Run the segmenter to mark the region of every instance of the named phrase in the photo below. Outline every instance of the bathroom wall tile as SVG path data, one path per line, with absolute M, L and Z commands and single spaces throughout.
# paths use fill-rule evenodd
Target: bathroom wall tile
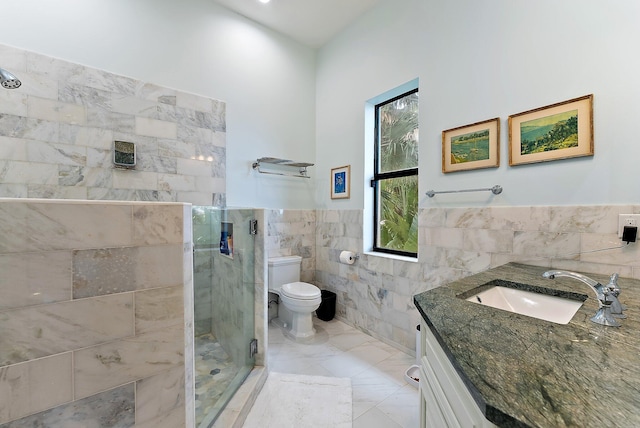
M 28 197 L 28 191 L 26 185 L 14 184 L 8 184 L 0 183 L 0 197 L 15 198 L 24 198 Z M 2 170 L 2 166 L 3 162 L 0 161 L 0 170 Z
M 27 116 L 27 102 L 28 98 L 26 94 L 19 91 L 8 91 L 7 93 L 2 95 L 4 96 L 0 98 L 0 113 L 18 116 Z
M 34 97 L 29 97 L 28 102 L 28 106 L 29 116 L 35 118 L 49 121 L 82 125 L 86 123 L 86 111 L 84 107 L 76 104 L 66 103 L 53 100 Z
M 206 160 L 190 159 L 177 159 L 177 173 L 182 175 L 193 176 L 200 176 L 211 177 L 211 162 Z
M 148 118 L 153 118 L 157 113 L 157 101 L 153 101 L 142 99 L 137 96 L 114 94 L 111 98 L 111 107 L 114 112 L 137 116 Z
M 185 368 L 182 364 L 169 370 L 136 382 L 136 406 L 135 413 L 136 427 L 143 426 L 165 426 L 171 428 L 183 427 L 185 423 L 185 399 L 184 395 L 185 375 Z
M 176 91 L 176 105 L 180 107 L 185 108 L 196 110 L 204 112 L 212 112 L 213 108 L 213 104 L 215 100 L 198 95 L 180 91 Z
M 79 250 L 73 252 L 73 295 L 75 299 L 151 288 L 176 286 L 182 284 L 182 244 L 175 244 L 162 246 L 111 248 L 92 250 Z
M 136 272 L 140 249 L 136 247 L 125 247 L 123 248 L 111 248 L 91 250 L 81 250 L 73 251 L 73 298 L 78 299 L 135 290 L 138 285 L 136 279 Z
M 226 182 L 224 178 L 216 177 L 195 176 L 193 189 L 196 192 L 209 194 L 222 193 L 224 194 L 225 190 Z
M 0 254 L 0 288 L 2 295 L 0 302 L 0 310 L 10 309 L 40 304 L 70 300 L 71 296 L 71 263 L 72 259 L 70 251 L 60 251 L 58 252 L 30 253 L 12 254 Z
M 6 428 L 39 427 L 64 428 L 111 427 L 125 428 L 135 426 L 134 401 L 134 383 L 126 385 L 89 397 L 14 421 L 2 426 Z
M 442 209 L 434 208 L 427 208 L 419 210 L 419 227 L 434 228 L 440 228 L 445 226 L 446 220 L 446 210 Z
M 424 265 L 423 268 L 421 281 L 411 283 L 412 288 L 408 295 L 412 296 L 419 293 L 462 278 L 468 276 L 469 272 L 467 270 L 453 267 L 445 266 L 436 267 L 427 265 Z
M 140 171 L 153 172 L 158 174 L 163 173 L 172 174 L 176 174 L 177 168 L 177 162 L 176 158 L 159 156 L 155 154 L 150 154 L 142 152 L 137 152 L 137 159 L 136 170 Z M 153 188 L 157 188 L 157 185 Z
M 81 170 L 81 176 L 77 184 L 81 186 L 109 188 L 113 186 L 113 177 L 112 170 L 107 170 L 100 168 L 83 167 Z
M 117 113 L 98 107 L 87 107 L 87 125 L 92 127 L 101 128 L 114 131 L 134 133 L 135 131 L 135 116 Z
M 84 147 L 59 144 L 55 144 L 37 141 L 29 141 L 27 144 L 27 153 L 29 162 L 49 163 L 53 162 L 59 165 L 75 165 L 84 166 L 87 162 L 86 150 Z
M 134 79 L 124 76 L 116 75 L 103 70 L 86 67 L 84 71 L 86 78 L 85 84 L 90 87 L 107 91 L 128 95 L 134 95 L 140 82 Z
M 637 244 L 627 245 L 618 238 L 617 232 L 610 234 L 590 234 L 588 233 L 582 234 L 580 261 L 613 265 L 626 266 L 640 266 L 640 248 Z M 598 251 L 603 249 L 609 249 L 604 251 Z
M 113 174 L 113 185 L 115 188 L 128 189 L 136 189 L 151 190 L 157 188 L 158 174 L 155 172 L 119 169 L 114 169 Z
M 617 217 L 621 211 L 619 206 L 586 206 L 570 207 L 550 207 L 550 220 L 549 231 L 554 232 L 578 232 L 601 233 L 613 233 L 617 231 L 618 221 Z
M 0 368 L 0 424 L 68 402 L 72 400 L 72 356 L 70 352 L 28 362 Z
M 421 244 L 438 247 L 455 248 L 464 248 L 464 235 L 465 229 L 451 228 L 420 228 L 419 231 L 420 240 Z
M 133 319 L 134 313 L 132 293 L 123 293 L 116 295 L 106 296 L 69 302 L 55 303 L 0 312 L 0 318 L 3 328 L 3 333 L 0 337 L 0 366 L 16 363 L 93 345 L 133 335 L 134 331 Z
M 0 137 L 0 159 L 6 160 L 17 161 L 21 161 L 25 162 L 28 161 L 27 156 L 26 144 L 25 144 L 24 140 L 8 137 Z
M 136 94 L 143 99 L 154 101 L 165 104 L 175 105 L 176 91 L 175 89 L 167 88 L 150 83 L 145 83 L 136 87 Z
M 490 207 L 491 223 L 491 229 L 518 231 L 548 231 L 550 220 L 550 207 Z
M 0 116 L 0 135 L 31 140 L 45 141 L 55 143 L 59 141 L 59 123 L 32 118 L 4 114 Z
M 133 206 L 133 230 L 135 243 L 145 245 L 183 243 L 183 204 L 173 204 L 171 205 L 137 206 Z
M 511 252 L 513 248 L 513 232 L 509 231 L 478 229 L 465 229 L 464 234 L 463 245 L 462 249 L 469 251 L 477 251 L 495 253 L 502 253 Z
M 135 278 L 136 278 L 136 290 L 160 287 L 169 287 L 183 284 L 184 264 L 184 244 L 176 244 L 146 247 L 139 247 Z M 188 271 L 191 272 L 192 268 L 190 265 Z M 190 254 L 188 260 L 191 260 Z
M 349 217 L 357 218 L 361 211 L 345 211 L 329 210 L 317 212 L 316 254 L 316 281 L 320 287 L 337 293 L 337 316 L 364 331 L 386 339 L 399 346 L 414 349 L 414 340 L 410 332 L 418 312 L 410 308 L 405 311 L 410 314 L 405 328 L 401 325 L 405 322 L 391 312 L 387 312 L 386 300 L 379 296 L 391 296 L 392 310 L 401 312 L 404 305 L 412 305 L 411 297 L 418 293 L 512 261 L 539 266 L 606 274 L 617 272 L 622 276 L 640 277 L 638 266 L 640 258 L 635 246 L 613 249 L 606 249 L 622 246 L 611 225 L 617 224 L 618 213 L 632 213 L 640 211 L 640 206 L 621 205 L 601 207 L 493 207 L 471 208 L 429 208 L 420 210 L 419 257 L 417 263 L 395 260 L 393 275 L 383 274 L 385 265 L 373 266 L 371 261 L 386 258 L 366 255 L 360 259 L 358 265 L 366 268 L 363 274 L 337 262 L 335 254 L 351 245 L 362 249 L 362 239 L 348 240 L 339 224 L 344 224 Z M 281 252 L 280 239 L 286 232 L 286 225 L 273 231 L 280 234 L 267 246 L 270 254 Z M 273 210 L 270 214 L 277 222 L 285 216 L 282 212 Z
M 59 100 L 68 103 L 73 103 L 85 108 L 100 109 L 107 111 L 113 110 L 112 97 L 112 92 L 84 86 L 84 70 L 79 68 L 71 73 L 78 74 L 77 78 L 63 81 L 59 91 Z
M 445 226 L 449 228 L 484 229 L 490 229 L 492 223 L 491 212 L 489 208 L 479 208 L 475 209 L 461 208 L 449 208 L 446 212 Z
M 178 139 L 163 139 L 161 138 L 157 139 L 157 144 L 158 154 L 162 156 L 174 157 L 178 157 L 190 159 L 196 156 L 196 143 L 194 142 L 182 140 L 178 134 Z
M 136 334 L 140 334 L 157 330 L 162 330 L 173 325 L 182 325 L 184 321 L 184 309 L 183 286 L 174 287 L 160 288 L 136 292 L 135 295 L 135 328 Z
M 141 117 L 137 116 L 135 119 L 135 134 L 161 138 L 168 138 L 177 139 L 177 128 L 175 123 Z
M 77 84 L 85 81 L 84 71 L 84 67 L 77 64 L 73 64 L 57 58 L 48 57 L 31 52 L 26 52 L 27 66 L 28 70 L 53 79 L 59 80 L 63 80 L 70 83 Z
M 167 328 L 163 331 L 156 331 L 79 350 L 74 352 L 74 390 L 76 399 L 86 397 L 109 388 L 158 374 L 170 369 L 184 364 L 184 324 Z
M 516 254 L 523 255 L 529 257 L 543 257 L 566 258 L 568 259 L 577 258 L 580 251 L 580 234 L 541 232 L 515 232 L 514 236 L 513 251 Z
M 108 247 L 127 245 L 131 243 L 131 229 L 123 226 L 131 223 L 131 206 L 115 205 L 99 206 L 83 203 L 69 204 L 45 201 L 41 202 L 0 201 L 0 231 L 4 239 L 0 242 L 0 252 L 22 252 L 93 247 L 97 246 Z M 102 231 L 96 235 L 96 230 Z
M 50 165 L 42 163 L 38 163 L 14 161 L 5 161 L 0 161 L 0 179 L 3 183 L 10 184 L 19 184 L 23 183 L 57 185 L 58 175 L 58 169 L 56 165 Z
M 73 186 L 63 186 L 31 184 L 27 186 L 28 191 L 27 194 L 27 198 L 50 199 L 64 199 L 87 200 L 87 189 L 85 188 Z
M 111 151 L 114 143 L 114 131 L 105 129 L 84 126 L 80 126 L 69 124 L 60 124 L 59 135 L 60 143 L 75 145 Z

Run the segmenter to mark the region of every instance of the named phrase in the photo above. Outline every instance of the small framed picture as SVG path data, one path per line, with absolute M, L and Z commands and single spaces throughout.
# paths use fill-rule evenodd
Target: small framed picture
M 484 168 L 493 168 L 499 166 L 500 150 L 499 140 L 500 130 L 500 121 L 498 117 L 490 120 L 484 121 L 447 130 L 442 132 L 442 172 L 446 173 Z
M 550 161 L 585 156 L 593 156 L 594 152 L 593 131 L 593 94 L 509 116 L 509 165 L 513 166 L 517 165 Z
M 331 198 L 333 199 L 350 198 L 350 165 L 340 167 L 331 169 Z

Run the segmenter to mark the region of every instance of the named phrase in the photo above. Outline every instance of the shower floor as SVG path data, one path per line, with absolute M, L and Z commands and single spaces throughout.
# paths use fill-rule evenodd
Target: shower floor
M 227 389 L 238 373 L 238 369 L 213 335 L 205 334 L 195 338 L 195 369 L 196 373 L 195 384 L 195 399 L 196 427 L 208 427 L 227 402 Z

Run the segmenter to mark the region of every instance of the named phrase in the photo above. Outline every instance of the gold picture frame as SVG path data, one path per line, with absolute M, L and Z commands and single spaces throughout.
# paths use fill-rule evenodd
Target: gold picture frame
M 509 165 L 512 166 L 594 155 L 593 124 L 593 94 L 585 96 L 516 114 L 509 116 Z
M 348 166 L 344 166 L 331 169 L 331 199 L 346 199 L 350 198 L 350 165 L 346 165 Z
M 446 130 L 442 132 L 442 172 L 446 173 L 469 170 L 498 167 L 500 162 L 500 118 L 492 119 Z

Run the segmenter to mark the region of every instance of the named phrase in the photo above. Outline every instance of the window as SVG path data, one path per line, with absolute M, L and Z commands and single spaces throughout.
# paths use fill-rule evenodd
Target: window
M 374 190 L 374 208 L 373 251 L 413 257 L 417 257 L 418 243 L 418 120 L 419 103 L 418 88 L 375 105 L 375 138 L 374 177 L 371 183 Z

